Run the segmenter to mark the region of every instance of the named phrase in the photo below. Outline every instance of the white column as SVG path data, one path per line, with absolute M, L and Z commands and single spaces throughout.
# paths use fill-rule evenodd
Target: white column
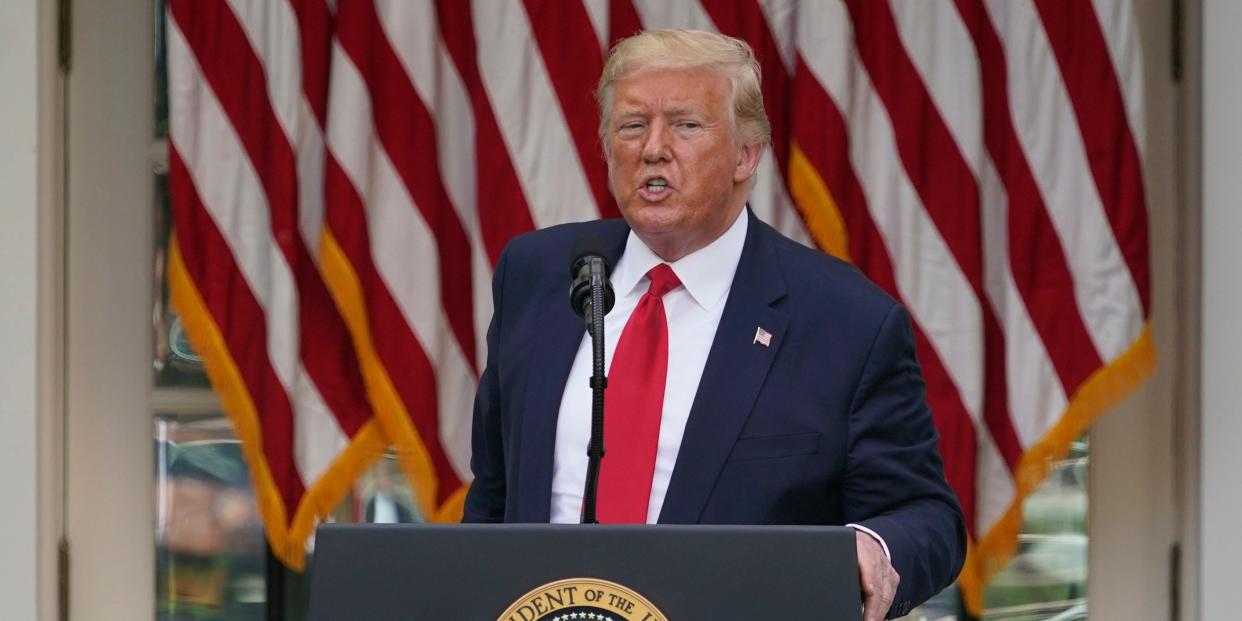
M 1177 534 L 1173 474 L 1176 468 L 1173 442 L 1179 362 L 1176 324 L 1179 319 L 1179 231 L 1183 225 L 1176 192 L 1177 130 L 1176 85 L 1172 79 L 1169 27 L 1173 6 L 1166 0 L 1133 0 L 1144 72 L 1144 123 L 1147 143 L 1143 157 L 1149 221 L 1153 336 L 1159 362 L 1146 383 L 1092 426 L 1090 441 L 1089 492 L 1088 602 L 1091 619 L 1124 619 L 1128 621 L 1167 621 L 1170 604 L 1169 580 L 1170 552 Z
M 1203 20 L 1203 152 L 1202 161 L 1203 213 L 1202 259 L 1203 270 L 1202 301 L 1201 461 L 1200 540 L 1201 620 L 1237 618 L 1237 579 L 1242 562 L 1242 460 L 1242 258 L 1242 73 L 1237 62 L 1242 56 L 1242 4 L 1234 0 L 1205 0 Z
M 40 193 L 39 176 L 39 0 L 7 0 L 0 3 L 0 133 L 0 496 L 5 507 L 0 512 L 0 598 L 6 619 L 37 619 L 39 593 L 37 576 L 39 528 L 38 444 L 39 414 L 38 356 L 39 312 L 38 246 Z
M 155 570 L 153 421 L 148 398 L 152 372 L 153 228 L 151 148 L 154 133 L 153 70 L 154 1 L 148 0 L 73 0 L 73 62 L 66 82 L 65 283 L 65 488 L 64 527 L 69 546 L 70 621 L 150 620 L 156 617 Z

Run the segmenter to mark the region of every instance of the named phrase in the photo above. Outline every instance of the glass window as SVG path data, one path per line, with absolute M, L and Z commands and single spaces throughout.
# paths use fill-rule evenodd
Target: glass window
M 1042 485 L 1027 498 L 1023 505 L 1023 520 L 1016 554 L 993 578 L 985 590 L 983 620 L 994 621 L 1081 621 L 1087 618 L 1088 535 L 1087 513 L 1088 503 L 1087 474 L 1089 442 L 1085 436 L 1072 445 L 1069 455 L 1057 464 Z M 945 621 L 965 619 L 958 590 L 954 585 L 902 618 L 912 621 Z
M 165 0 L 154 0 L 154 93 L 152 142 L 149 150 L 152 174 L 152 275 L 155 295 L 151 301 L 152 351 L 152 386 L 149 401 L 153 417 L 155 448 L 155 494 L 156 618 L 160 621 L 266 620 L 270 564 L 267 545 L 242 448 L 211 390 L 200 359 L 188 342 L 180 320 L 170 306 L 166 260 L 171 231 L 167 170 L 168 90 L 164 15 Z M 283 580 L 283 568 L 278 569 L 285 597 L 305 599 L 305 588 L 296 577 Z
M 157 388 L 194 388 L 206 390 L 210 387 L 200 358 L 193 350 L 179 318 L 171 307 L 166 271 L 167 251 L 171 233 L 171 215 L 169 207 L 167 165 L 163 159 L 158 158 L 152 165 L 154 173 L 154 267 L 155 291 L 159 292 L 152 309 L 153 338 L 152 367 L 154 375 L 153 385 Z
M 167 251 L 170 238 L 172 221 L 169 203 L 167 144 L 169 113 L 165 29 L 165 0 L 154 0 L 154 74 L 153 139 L 151 147 L 151 167 L 154 176 L 152 202 L 153 207 L 154 289 L 158 294 L 152 305 L 153 342 L 152 367 L 154 375 L 153 384 L 156 388 L 189 388 L 208 389 L 209 385 L 199 357 L 195 354 L 185 334 L 180 320 L 170 307 L 166 268 Z
M 165 0 L 155 0 L 153 16 L 154 40 L 154 67 L 155 71 L 154 80 L 154 136 L 157 140 L 166 138 L 168 133 L 169 116 L 167 63 L 165 33 Z
M 425 521 L 412 494 L 412 487 L 408 485 L 395 456 L 390 452 L 378 461 L 360 480 L 356 486 L 360 509 L 353 517 L 352 521 L 371 523 L 420 523 Z
M 266 545 L 258 510 L 241 449 L 226 418 L 219 414 L 189 417 L 157 413 L 154 424 L 156 467 L 156 608 L 159 621 L 264 620 Z
M 156 503 L 155 546 L 156 559 L 157 621 L 259 620 L 267 618 L 266 603 L 269 597 L 281 598 L 284 618 L 293 621 L 306 618 L 307 575 L 286 570 L 270 557 L 243 450 L 226 416 L 220 413 L 191 415 L 160 412 L 154 418 Z M 394 454 L 388 453 L 363 475 L 330 518 L 338 522 L 407 523 L 423 521 Z
M 1045 482 L 1026 499 L 1023 508 L 1023 522 L 1017 554 L 993 579 L 986 590 L 984 619 L 1019 621 L 1039 619 L 1055 619 L 1062 621 L 1086 619 L 1087 605 L 1088 549 L 1087 513 L 1088 505 L 1087 471 L 1089 443 L 1085 437 L 1073 444 L 1067 458 L 1057 463 Z

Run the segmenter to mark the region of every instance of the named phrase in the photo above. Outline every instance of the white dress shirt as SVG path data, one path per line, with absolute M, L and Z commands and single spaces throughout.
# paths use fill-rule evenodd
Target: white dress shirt
M 663 297 L 669 337 L 668 364 L 656 459 L 646 521 L 655 524 L 659 518 L 691 408 L 742 253 L 748 227 L 747 210 L 743 210 L 727 231 L 708 246 L 669 264 L 682 283 Z M 567 379 L 559 411 L 555 441 L 550 518 L 551 523 L 579 523 L 588 460 L 586 452 L 590 437 L 592 350 L 590 337 L 584 335 Z M 664 261 L 631 231 L 623 253 L 610 278 L 617 302 L 605 318 L 605 365 L 606 375 L 622 331 L 650 283 L 647 272 Z M 876 538 L 888 556 L 888 547 L 881 537 L 867 528 L 850 524 Z M 606 411 L 606 420 L 626 413 Z
M 647 515 L 648 524 L 658 520 L 688 417 L 741 255 L 749 222 L 744 210 L 727 231 L 709 245 L 669 265 L 683 284 L 663 296 L 669 338 L 668 367 L 655 467 Z M 584 336 L 576 355 L 565 386 L 558 417 L 553 468 L 551 519 L 552 523 L 577 523 L 580 519 L 587 464 L 586 451 L 590 437 L 592 348 L 590 337 Z M 648 270 L 665 261 L 648 248 L 631 230 L 623 253 L 610 278 L 617 302 L 605 319 L 605 370 L 609 369 L 621 332 L 649 285 Z M 625 412 L 606 412 L 606 417 L 624 416 Z

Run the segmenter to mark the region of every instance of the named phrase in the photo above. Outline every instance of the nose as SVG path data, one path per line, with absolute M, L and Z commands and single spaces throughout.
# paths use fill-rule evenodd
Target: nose
M 658 119 L 650 125 L 643 142 L 642 157 L 645 162 L 652 163 L 669 160 L 671 156 L 670 127 Z

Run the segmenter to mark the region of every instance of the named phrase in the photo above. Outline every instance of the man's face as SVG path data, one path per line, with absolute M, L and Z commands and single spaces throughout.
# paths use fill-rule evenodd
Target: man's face
M 757 167 L 762 145 L 740 145 L 730 118 L 730 87 L 727 77 L 712 69 L 688 70 L 648 70 L 628 76 L 615 82 L 605 142 L 611 189 L 627 222 L 645 243 L 665 260 L 674 261 L 707 245 L 725 232 L 743 207 L 747 192 L 747 182 Z

